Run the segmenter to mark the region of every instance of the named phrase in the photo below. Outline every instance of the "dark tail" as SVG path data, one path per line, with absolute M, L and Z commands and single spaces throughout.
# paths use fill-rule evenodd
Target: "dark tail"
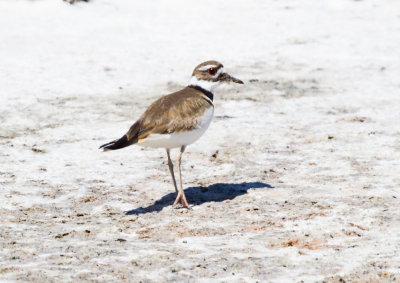
M 102 145 L 98 148 L 103 148 L 104 151 L 120 149 L 128 146 L 132 144 L 132 143 L 129 142 L 127 137 L 125 134 L 124 136 L 111 142 Z
M 127 133 L 122 137 L 111 142 L 104 144 L 99 147 L 101 149 L 102 147 L 104 151 L 120 149 L 126 147 L 135 143 L 137 143 L 140 126 L 140 121 L 136 121 L 131 127 Z

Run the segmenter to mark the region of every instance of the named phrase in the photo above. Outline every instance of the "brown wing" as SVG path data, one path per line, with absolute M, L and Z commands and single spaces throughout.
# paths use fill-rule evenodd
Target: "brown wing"
M 106 150 L 113 150 L 123 148 L 144 139 L 151 133 L 162 134 L 166 134 L 174 132 L 179 132 L 193 129 L 197 124 L 197 120 L 211 104 L 202 92 L 195 89 L 186 87 L 180 91 L 164 96 L 152 103 L 140 118 L 132 125 L 127 133 L 119 139 L 113 141 L 100 146 Z
M 175 132 L 179 132 L 192 129 L 197 126 L 197 120 L 210 105 L 201 92 L 192 88 L 186 87 L 180 91 L 164 96 L 159 99 L 149 106 L 145 113 L 141 116 L 140 121 L 139 139 L 145 139 L 150 133 L 165 134 Z

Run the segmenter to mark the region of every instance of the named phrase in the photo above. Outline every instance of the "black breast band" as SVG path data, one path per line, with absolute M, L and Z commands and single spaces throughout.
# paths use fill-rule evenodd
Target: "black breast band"
M 199 86 L 193 85 L 189 85 L 188 87 L 195 89 L 201 92 L 205 95 L 212 101 L 213 101 L 213 93 L 209 91 L 208 91 L 203 88 Z

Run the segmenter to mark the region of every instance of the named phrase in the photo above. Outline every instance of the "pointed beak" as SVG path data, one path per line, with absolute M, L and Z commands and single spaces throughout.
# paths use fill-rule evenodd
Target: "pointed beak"
M 244 84 L 242 80 L 241 82 L 241 80 L 231 76 L 229 74 L 225 73 L 223 73 L 221 77 L 222 77 L 222 81 L 228 82 L 232 82 L 240 84 Z

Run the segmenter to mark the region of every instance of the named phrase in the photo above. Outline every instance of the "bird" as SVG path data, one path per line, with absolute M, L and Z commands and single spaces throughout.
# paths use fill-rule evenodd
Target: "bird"
M 147 109 L 122 137 L 100 146 L 105 151 L 116 150 L 135 144 L 143 147 L 158 148 L 164 148 L 167 154 L 169 171 L 170 171 L 176 194 L 176 198 L 173 204 L 174 207 L 180 201 L 184 208 L 190 208 L 182 187 L 181 162 L 183 153 L 188 145 L 193 143 L 201 137 L 210 125 L 214 113 L 213 94 L 215 88 L 224 83 L 234 82 L 242 85 L 244 82 L 224 72 L 224 67 L 219 61 L 211 60 L 202 63 L 196 66 L 193 72 L 188 86 L 180 90 L 161 97 L 151 104 Z M 178 147 L 180 151 L 177 157 L 177 162 L 179 181 L 179 189 L 177 185 L 174 172 L 174 166 L 170 154 L 170 150 Z

